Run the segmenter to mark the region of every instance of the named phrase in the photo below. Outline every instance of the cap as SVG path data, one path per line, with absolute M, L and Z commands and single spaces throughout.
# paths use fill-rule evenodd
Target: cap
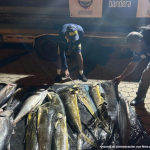
M 80 40 L 79 39 L 79 37 L 77 29 L 74 25 L 69 25 L 67 28 L 67 33 L 71 42 L 74 41 Z

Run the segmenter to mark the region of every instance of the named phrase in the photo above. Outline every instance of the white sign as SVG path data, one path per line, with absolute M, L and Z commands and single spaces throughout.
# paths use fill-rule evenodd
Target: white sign
M 136 17 L 150 17 L 150 0 L 138 0 L 137 14 Z
M 70 17 L 76 17 L 89 18 L 93 18 L 102 17 L 102 0 L 69 0 L 70 13 Z

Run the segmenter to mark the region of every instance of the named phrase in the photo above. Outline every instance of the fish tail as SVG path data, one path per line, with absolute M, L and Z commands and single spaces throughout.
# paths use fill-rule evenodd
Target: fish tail
M 95 147 L 100 150 L 102 148 L 98 147 L 99 146 L 90 139 L 83 133 L 82 133 L 78 136 L 81 136 L 84 140 L 85 141 L 92 146 Z
M 106 125 L 99 119 L 97 119 L 96 122 L 101 125 L 102 129 L 108 133 L 109 135 L 110 133 L 110 132 Z

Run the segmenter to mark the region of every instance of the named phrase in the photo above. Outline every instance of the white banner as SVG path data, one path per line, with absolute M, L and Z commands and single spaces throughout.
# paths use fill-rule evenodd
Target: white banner
M 70 17 L 77 17 L 92 18 L 102 17 L 102 0 L 69 0 L 70 13 Z
M 139 0 L 138 2 L 137 13 L 136 17 L 150 17 L 150 0 Z

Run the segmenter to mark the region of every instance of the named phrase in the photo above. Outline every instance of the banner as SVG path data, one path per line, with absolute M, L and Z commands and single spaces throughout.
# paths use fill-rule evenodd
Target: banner
M 150 17 L 150 0 L 139 0 L 138 3 L 137 13 L 136 17 Z
M 136 16 L 137 10 L 138 0 L 103 0 L 103 17 L 110 17 L 125 18 L 135 18 Z
M 102 17 L 102 0 L 69 0 L 70 13 L 70 17 L 76 17 L 89 18 L 93 18 Z

